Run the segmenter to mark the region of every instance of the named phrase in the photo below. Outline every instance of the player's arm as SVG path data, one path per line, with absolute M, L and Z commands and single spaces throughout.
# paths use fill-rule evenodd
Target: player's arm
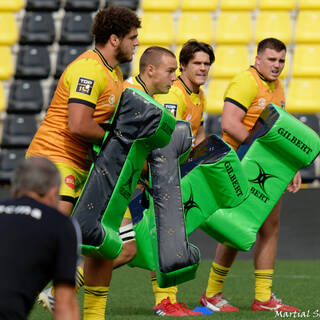
M 105 132 L 102 128 L 93 118 L 94 108 L 78 103 L 69 103 L 68 108 L 69 115 L 68 116 L 68 123 L 70 132 L 75 135 L 79 138 L 87 142 L 96 144 L 100 144 L 104 137 Z
M 54 320 L 80 320 L 80 312 L 77 299 L 76 298 L 75 291 L 73 286 L 69 284 L 63 284 L 61 283 L 54 286 L 55 294 L 55 305 L 53 315 Z
M 242 121 L 246 113 L 243 109 L 240 108 L 235 104 L 229 101 L 225 101 L 222 114 L 221 121 L 221 128 L 234 139 L 241 144 L 244 140 L 248 137 L 249 133 L 247 129 L 243 124 Z
M 107 80 L 105 72 L 101 65 L 96 62 L 96 61 L 88 59 L 84 59 L 72 64 L 67 70 L 64 79 L 65 86 L 69 89 L 68 112 L 68 126 L 72 134 L 89 143 L 100 144 L 105 134 L 105 130 L 100 127 L 93 117 L 96 105 L 100 95 L 102 94 L 107 84 Z
M 201 125 L 198 130 L 195 138 L 194 145 L 195 146 L 197 146 L 199 144 L 206 138 L 205 133 L 204 127 L 205 126 Z

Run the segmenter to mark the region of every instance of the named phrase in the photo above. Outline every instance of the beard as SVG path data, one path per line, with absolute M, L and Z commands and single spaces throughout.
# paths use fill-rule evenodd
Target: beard
M 120 46 L 118 53 L 116 54 L 116 58 L 119 63 L 120 64 L 132 61 L 132 55 L 130 55 L 123 50 L 122 49 Z

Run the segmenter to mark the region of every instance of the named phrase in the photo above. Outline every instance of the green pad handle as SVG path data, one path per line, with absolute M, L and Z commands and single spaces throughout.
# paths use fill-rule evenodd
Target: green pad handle
M 250 188 L 250 196 L 235 208 L 218 210 L 213 214 L 201 225 L 201 229 L 220 242 L 232 248 L 247 251 L 252 247 L 256 239 L 256 234 L 267 217 L 284 192 L 298 170 L 311 164 L 320 152 L 320 140 L 318 134 L 278 106 L 271 104 L 266 107 L 260 117 L 260 124 L 255 127 L 251 139 L 245 144 L 240 146 L 238 150 L 239 157 L 243 157 L 241 163 L 248 177 Z
M 73 212 L 73 216 L 78 220 L 82 233 L 83 244 L 82 251 L 84 255 L 114 259 L 119 255 L 122 249 L 122 241 L 118 232 L 124 213 L 134 191 L 145 161 L 148 155 L 153 149 L 162 147 L 169 143 L 175 124 L 175 119 L 166 109 L 142 91 L 135 88 L 127 88 L 123 93 L 120 99 L 114 116 L 111 122 L 112 130 L 107 132 L 97 158 L 90 170 L 88 178 Z

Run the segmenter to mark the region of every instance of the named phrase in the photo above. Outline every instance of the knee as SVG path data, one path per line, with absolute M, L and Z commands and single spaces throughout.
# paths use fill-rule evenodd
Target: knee
M 122 256 L 124 261 L 123 262 L 124 264 L 129 262 L 135 258 L 137 252 L 136 241 L 132 240 L 133 241 L 125 242 L 123 245 L 122 252 Z

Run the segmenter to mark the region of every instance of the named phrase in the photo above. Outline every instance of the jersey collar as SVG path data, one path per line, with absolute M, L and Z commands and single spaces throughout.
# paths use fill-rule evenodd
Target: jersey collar
M 140 73 L 139 75 L 135 77 L 136 81 L 142 86 L 145 92 L 149 95 L 148 89 L 147 88 L 145 84 L 142 79 L 141 80 Z
M 94 52 L 99 56 L 103 63 L 107 68 L 108 70 L 112 72 L 113 70 L 113 68 L 109 65 L 107 61 L 102 54 L 96 47 L 93 51 Z
M 191 95 L 192 93 L 192 92 L 185 83 L 179 75 L 178 78 L 178 79 L 182 84 L 188 94 Z
M 251 65 L 250 67 L 254 69 L 255 69 L 259 76 L 262 80 L 268 83 L 272 82 L 273 81 L 268 81 L 257 69 L 255 66 Z

